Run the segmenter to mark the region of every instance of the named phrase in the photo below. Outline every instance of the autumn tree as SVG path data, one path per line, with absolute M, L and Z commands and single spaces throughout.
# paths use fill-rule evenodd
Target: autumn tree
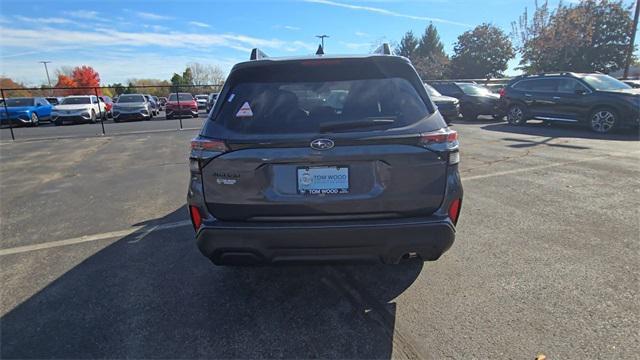
M 528 73 L 532 73 L 567 70 L 579 72 L 593 72 L 598 71 L 607 73 L 622 68 L 625 62 L 626 51 L 630 42 L 630 35 L 633 30 L 631 8 L 619 0 L 584 0 L 575 4 L 565 5 L 561 3 L 554 9 L 550 8 L 547 1 L 537 5 L 531 17 L 526 9 L 518 21 L 512 24 L 513 31 L 519 41 L 519 50 L 521 54 L 520 68 Z
M 93 68 L 89 66 L 84 65 L 74 68 L 72 72 L 72 80 L 76 83 L 78 87 L 100 87 L 100 76 Z M 94 95 L 96 90 L 92 89 L 78 89 L 77 94 L 81 94 Z M 101 93 L 101 89 L 97 89 L 99 95 Z
M 4 90 L 4 96 L 8 98 L 11 97 L 26 97 L 31 96 L 31 92 L 23 88 L 25 88 L 24 84 L 16 82 L 10 78 L 6 77 L 0 77 L 0 88 L 5 89 L 17 89 L 15 90 Z
M 54 88 L 74 88 L 78 86 L 76 82 L 72 78 L 59 73 L 57 82 Z M 56 90 L 55 93 L 58 96 L 66 96 L 78 94 L 77 90 L 71 89 L 62 89 L 60 90 Z
M 473 29 L 465 32 L 459 36 L 454 46 L 454 54 L 451 59 L 450 68 L 450 75 L 454 78 L 480 78 L 501 77 L 508 66 L 508 61 L 512 59 L 515 55 L 515 51 L 509 38 L 501 29 L 493 25 L 485 23 L 477 26 Z

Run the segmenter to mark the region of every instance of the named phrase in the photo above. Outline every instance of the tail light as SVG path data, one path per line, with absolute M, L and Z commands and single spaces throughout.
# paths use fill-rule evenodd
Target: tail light
M 191 146 L 192 150 L 199 151 L 207 151 L 224 152 L 228 151 L 226 144 L 221 140 L 210 139 L 198 137 L 191 140 Z
M 450 218 L 454 224 L 454 225 L 458 223 L 457 222 L 460 212 L 461 208 L 461 199 L 456 199 L 450 204 L 449 208 L 449 212 L 448 213 Z
M 458 134 L 456 131 L 449 128 L 445 128 L 435 131 L 421 134 L 420 139 L 420 144 L 429 149 L 436 152 L 445 153 L 448 158 L 448 163 L 451 165 L 459 163 L 460 159 L 458 149 L 459 145 L 458 138 Z
M 503 98 L 504 97 L 506 93 L 505 88 L 501 88 L 499 91 L 500 98 Z
M 189 210 L 192 223 L 195 231 L 197 232 L 201 226 L 202 224 L 202 219 L 199 208 L 195 207 L 197 206 L 189 206 Z

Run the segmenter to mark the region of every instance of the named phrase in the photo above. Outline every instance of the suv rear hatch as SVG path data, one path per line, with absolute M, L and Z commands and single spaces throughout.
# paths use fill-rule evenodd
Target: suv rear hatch
M 208 210 L 218 219 L 233 221 L 271 221 L 344 220 L 417 216 L 432 214 L 440 205 L 444 196 L 446 183 L 447 157 L 421 145 L 422 134 L 445 128 L 446 124 L 435 111 L 415 71 L 407 61 L 398 57 L 373 56 L 365 58 L 321 59 L 286 61 L 263 60 L 240 64 L 232 71 L 223 90 L 200 135 L 201 141 L 217 141 L 222 148 L 200 161 L 204 194 Z

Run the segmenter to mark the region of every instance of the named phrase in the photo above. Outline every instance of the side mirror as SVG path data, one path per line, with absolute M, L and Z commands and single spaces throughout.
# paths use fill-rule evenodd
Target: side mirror
M 587 93 L 584 89 L 576 89 L 575 92 L 575 94 L 579 95 L 583 95 Z

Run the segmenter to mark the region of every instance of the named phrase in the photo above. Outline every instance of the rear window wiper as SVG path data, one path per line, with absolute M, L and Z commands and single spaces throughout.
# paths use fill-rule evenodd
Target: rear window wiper
M 358 128 L 380 126 L 393 124 L 395 121 L 395 119 L 390 117 L 369 117 L 358 120 L 348 121 L 339 121 L 325 122 L 320 124 L 320 132 L 324 132 L 334 130 L 338 130 Z

